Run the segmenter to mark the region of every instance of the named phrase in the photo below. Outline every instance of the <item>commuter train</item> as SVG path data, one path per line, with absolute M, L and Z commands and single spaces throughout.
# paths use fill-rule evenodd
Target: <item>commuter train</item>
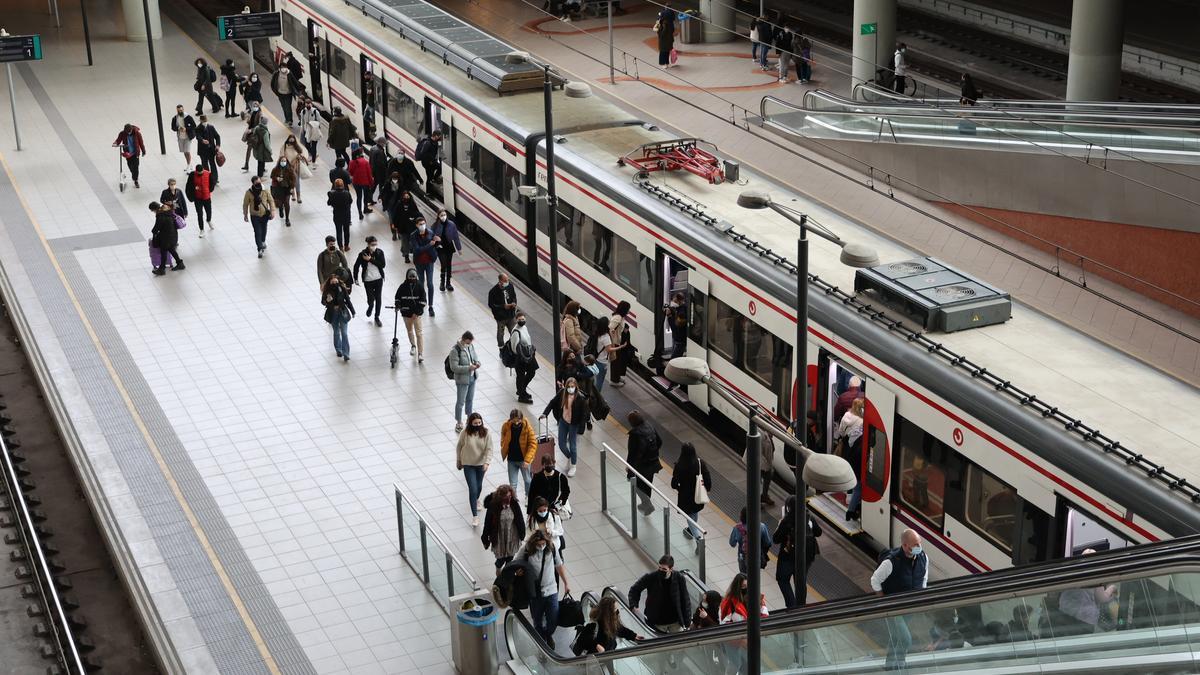
M 960 369 L 829 293 L 811 290 L 806 358 L 810 385 L 806 401 L 829 448 L 834 408 L 850 377 L 861 377 L 866 405 L 863 442 L 861 532 L 879 547 L 897 545 L 901 530 L 912 527 L 923 535 L 936 575 L 952 576 L 1078 553 L 1084 546 L 1113 547 L 1194 533 L 1200 523 L 1188 484 L 1167 485 Z M 733 206 L 740 186 L 684 175 L 656 181 L 618 164 L 617 159 L 647 143 L 672 140 L 673 136 L 596 97 L 577 99 L 561 89 L 553 93 L 558 208 L 553 228 L 559 239 L 561 292 L 595 316 L 606 317 L 620 300 L 631 301 L 632 340 L 643 360 L 671 346 L 663 308 L 674 292 L 684 293 L 688 310 L 687 355 L 706 358 L 713 377 L 786 424 L 794 411 L 795 272 L 762 252 L 786 222 Z M 304 80 L 314 98 L 327 108 L 340 106 L 368 136 L 385 136 L 392 147 L 411 153 L 419 137 L 442 130 L 441 177 L 425 187 L 450 210 L 473 241 L 541 289 L 549 277 L 549 211 L 544 200 L 526 198 L 517 187 L 545 185 L 543 96 L 520 90 L 541 87 L 542 70 L 505 61 L 496 50 L 506 47 L 419 0 L 355 0 L 343 3 L 282 0 L 284 34 L 276 46 L 308 60 Z M 688 387 L 685 399 L 703 414 L 719 414 L 740 425 L 747 421 L 703 387 Z M 823 498 L 820 505 L 839 521 L 845 509 L 841 496 Z M 743 170 L 743 181 L 782 189 Z M 782 451 L 775 466 L 787 475 Z

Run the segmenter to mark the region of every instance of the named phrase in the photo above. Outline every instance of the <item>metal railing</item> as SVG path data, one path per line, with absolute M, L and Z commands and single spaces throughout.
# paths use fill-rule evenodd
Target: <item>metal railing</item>
M 79 675 L 86 675 L 88 670 L 80 653 L 70 618 L 59 593 L 49 561 L 32 513 L 23 491 L 8 443 L 0 435 L 0 469 L 2 469 L 11 508 L 17 522 L 17 530 L 30 556 L 29 567 L 36 581 L 36 587 L 49 616 L 49 638 L 53 640 L 60 660 L 67 672 Z
M 706 531 L 648 479 L 647 480 L 605 443 L 601 448 L 600 474 L 601 478 L 601 506 L 603 514 L 624 531 L 653 561 L 665 554 L 673 555 L 677 567 L 695 570 L 702 582 L 706 582 Z M 621 479 L 609 475 L 611 460 L 615 465 L 612 470 L 627 472 L 622 478 L 629 485 L 627 490 L 621 484 Z M 649 488 L 647 498 L 639 500 L 638 482 L 644 482 Z M 701 535 L 688 541 L 683 531 L 693 526 Z M 652 510 L 640 511 L 639 502 L 652 505 Z M 656 512 L 661 513 L 661 522 L 656 524 L 651 516 Z M 672 535 L 672 528 L 681 526 L 685 528 Z
M 412 502 L 403 495 L 399 486 L 394 484 L 396 507 L 398 539 L 400 554 L 418 575 L 431 595 L 438 599 L 443 610 L 449 613 L 448 603 L 451 597 L 466 592 L 479 590 L 478 582 L 428 523 Z

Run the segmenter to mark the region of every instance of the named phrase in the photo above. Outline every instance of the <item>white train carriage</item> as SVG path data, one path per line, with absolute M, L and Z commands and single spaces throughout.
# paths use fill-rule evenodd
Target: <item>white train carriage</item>
M 1200 410 L 1200 396 L 1193 388 L 1134 365 L 1131 360 L 1032 310 L 1023 309 L 1006 325 L 935 337 L 915 336 L 831 288 L 853 288 L 853 272 L 838 265 L 836 248 L 815 240 L 810 271 L 819 278 L 810 291 L 810 327 L 806 350 L 809 390 L 805 399 L 828 451 L 835 403 L 851 377 L 861 378 L 867 406 L 861 465 L 864 504 L 861 519 L 847 529 L 889 546 L 909 526 L 925 535 L 937 575 L 948 576 L 1073 554 L 1088 546 L 1104 548 L 1194 533 L 1199 525 L 1200 421 L 1183 415 L 1155 416 L 1146 401 L 1121 399 L 1121 386 L 1141 386 L 1169 399 L 1175 410 Z M 689 310 L 687 354 L 706 358 L 715 377 L 785 424 L 797 417 L 792 369 L 795 325 L 794 225 L 768 211 L 743 211 L 734 204 L 742 185 L 712 184 L 688 175 L 641 179 L 615 160 L 640 145 L 673 137 L 597 97 L 581 100 L 554 93 L 558 207 L 553 228 L 559 240 L 561 293 L 580 302 L 590 316 L 607 316 L 620 300 L 632 302 L 633 341 L 644 360 L 670 347 L 662 307 L 674 291 L 686 293 Z M 284 0 L 284 47 L 309 55 L 311 89 L 318 98 L 359 116 L 364 128 L 386 136 L 392 146 L 410 152 L 418 138 L 437 128 L 444 132 L 442 182 L 430 191 L 452 211 L 472 240 L 544 292 L 549 273 L 549 209 L 519 196 L 517 185 L 545 185 L 542 96 L 517 92 L 540 83 L 541 70 L 508 65 L 498 56 L 507 46 L 467 30 L 422 0 L 357 0 L 350 4 Z M 913 255 L 807 197 L 795 196 L 799 207 L 823 222 L 838 222 L 839 235 L 868 240 L 887 261 Z M 1104 424 L 1109 437 L 1009 387 L 992 372 L 1046 392 Z M 690 387 L 686 403 L 715 420 L 746 423 L 701 387 Z M 1044 357 L 1046 343 L 1071 352 L 1076 369 L 1056 372 Z M 836 522 L 845 514 L 844 496 L 822 496 L 813 503 Z M 744 170 L 744 185 L 785 195 L 786 189 Z M 1114 384 L 1094 370 L 1117 369 L 1124 379 Z M 790 480 L 783 453 L 777 453 L 776 469 Z M 958 361 L 949 348 L 971 358 Z

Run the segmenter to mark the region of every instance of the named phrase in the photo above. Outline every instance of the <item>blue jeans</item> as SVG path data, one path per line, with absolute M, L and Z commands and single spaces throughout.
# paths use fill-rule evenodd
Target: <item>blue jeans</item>
M 557 622 L 559 610 L 559 599 L 557 593 L 548 596 L 532 598 L 530 602 L 530 612 L 534 627 L 545 640 L 551 640 L 557 628 Z M 551 573 L 548 569 L 547 573 Z
M 416 264 L 415 266 L 419 282 L 426 285 L 426 289 L 428 306 L 431 310 L 434 306 L 433 284 L 434 262 L 426 264 Z
M 348 315 L 344 314 L 335 318 L 332 323 L 333 331 L 333 341 L 336 352 L 340 355 L 349 356 L 348 323 Z
M 559 447 L 569 460 L 572 465 L 577 464 L 577 439 L 578 433 L 574 423 L 559 422 L 557 431 L 557 435 Z
M 463 465 L 463 471 L 467 484 L 472 516 L 478 516 L 477 504 L 481 494 L 484 475 L 484 467 L 477 465 Z
M 702 534 L 697 524 L 699 519 L 700 511 L 698 510 L 693 513 L 687 513 L 686 515 L 696 523 L 688 523 L 687 530 L 697 540 L 701 538 Z
M 888 649 L 885 661 L 884 670 L 903 670 L 906 660 L 906 656 L 912 645 L 912 637 L 906 619 L 902 616 L 896 616 L 885 619 L 889 634 Z
M 847 510 L 850 512 L 855 512 L 861 510 L 862 496 L 862 489 L 861 482 L 858 482 L 851 492 L 848 502 Z
M 596 361 L 595 365 L 597 366 L 598 372 L 594 380 L 595 387 L 598 392 L 602 392 L 605 383 L 607 379 L 608 365 L 609 364 Z
M 269 219 L 264 216 L 255 216 L 250 216 L 253 229 L 256 247 L 256 251 L 262 251 L 265 247 Z M 209 222 L 211 223 L 211 205 Z
M 507 461 L 508 479 L 514 491 L 516 491 L 518 484 L 518 474 L 522 475 L 526 495 L 528 495 L 531 478 L 531 468 L 524 466 L 523 458 L 516 461 Z
M 473 401 L 477 379 L 472 375 L 469 384 L 456 384 L 457 394 L 455 408 L 455 417 L 457 422 L 461 423 L 463 419 L 464 403 L 466 412 L 468 416 L 473 412 Z

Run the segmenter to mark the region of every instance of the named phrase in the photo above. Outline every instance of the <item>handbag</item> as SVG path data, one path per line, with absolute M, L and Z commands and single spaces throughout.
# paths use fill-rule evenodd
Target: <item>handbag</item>
M 679 56 L 678 49 L 672 48 L 669 55 L 669 62 L 673 65 L 677 64 Z
M 696 482 L 694 490 L 693 501 L 696 505 L 701 505 L 709 503 L 710 499 L 708 492 L 703 480 L 702 463 L 698 459 L 698 469 L 696 477 Z
M 178 229 L 184 229 L 187 225 L 187 221 L 184 217 L 177 213 L 173 213 L 175 224 Z
M 307 162 L 301 162 L 299 171 L 302 179 L 310 179 L 313 177 L 313 173 Z
M 223 152 L 218 149 L 215 154 L 214 159 L 218 167 L 223 167 L 226 161 L 226 158 Z
M 557 509 L 560 519 L 565 520 L 570 520 L 573 516 L 573 508 L 568 499 L 558 505 Z
M 559 609 L 557 623 L 559 627 L 568 628 L 582 625 L 584 622 L 584 614 L 580 602 L 576 600 L 568 593 L 559 600 Z

